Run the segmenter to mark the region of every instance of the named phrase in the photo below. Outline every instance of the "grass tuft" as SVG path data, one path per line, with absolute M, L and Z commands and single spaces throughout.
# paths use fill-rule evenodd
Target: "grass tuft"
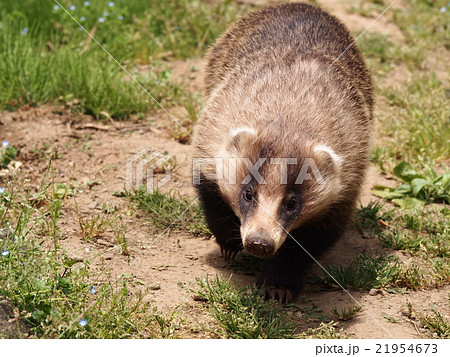
M 266 301 L 262 296 L 260 291 L 250 287 L 238 288 L 232 285 L 229 279 L 224 279 L 217 277 L 213 280 L 205 279 L 197 279 L 199 288 L 195 293 L 207 301 L 211 312 L 221 327 L 229 338 L 249 338 L 253 339 L 260 338 L 289 338 L 293 337 L 294 330 L 293 326 L 288 320 L 287 316 L 282 311 L 279 305 L 272 301 Z
M 209 235 L 211 234 L 206 225 L 205 219 L 201 208 L 197 203 L 186 198 L 180 196 L 172 192 L 168 193 L 163 193 L 158 190 L 152 192 L 148 192 L 142 188 L 132 191 L 126 191 L 126 195 L 131 201 L 135 203 L 137 208 L 149 214 L 149 218 L 156 229 L 184 230 L 195 235 Z

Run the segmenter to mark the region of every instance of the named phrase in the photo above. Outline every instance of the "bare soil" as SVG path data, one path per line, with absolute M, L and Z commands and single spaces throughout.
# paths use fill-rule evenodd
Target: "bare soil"
M 171 181 L 162 189 L 179 191 L 181 195 L 196 198 L 191 183 L 191 146 L 178 143 L 170 137 L 163 123 L 170 120 L 164 112 L 154 112 L 143 120 L 101 123 L 88 116 L 77 113 L 69 105 L 63 108 L 44 105 L 39 107 L 25 107 L 13 112 L 0 113 L 0 139 L 7 140 L 19 150 L 20 176 L 28 178 L 37 189 L 47 168 L 50 153 L 58 153 L 52 164 L 51 180 L 75 185 L 78 194 L 66 200 L 60 225 L 63 233 L 61 245 L 71 256 L 92 262 L 93 269 L 101 270 L 104 265 L 111 273 L 111 277 L 127 276 L 135 285 L 135 289 L 150 288 L 146 296 L 162 312 L 182 311 L 193 328 L 182 332 L 181 337 L 196 338 L 219 337 L 212 331 L 198 326 L 208 326 L 210 318 L 187 289 L 196 277 L 202 278 L 219 274 L 226 276 L 233 275 L 233 279 L 245 283 L 253 283 L 256 275 L 236 269 L 236 264 L 226 263 L 221 257 L 219 248 L 213 240 L 177 232 L 160 236 L 149 233 L 151 229 L 148 219 L 141 213 L 134 211 L 131 203 L 124 198 L 112 196 L 114 192 L 124 190 L 126 175 L 126 161 L 140 150 L 147 147 L 176 157 L 176 167 Z M 427 310 L 433 304 L 448 317 L 447 289 L 432 290 L 393 294 L 382 292 L 372 296 L 367 292 L 317 292 L 307 284 L 304 293 L 305 298 L 315 303 L 329 317 L 334 318 L 329 309 L 355 303 L 354 299 L 364 305 L 363 310 L 351 321 L 338 324 L 348 335 L 355 338 L 386 338 L 390 335 L 396 338 L 425 338 L 425 334 L 404 315 L 408 301 L 418 310 Z M 105 204 L 115 209 L 114 214 L 121 216 L 128 227 L 127 238 L 129 255 L 122 255 L 114 246 L 112 232 L 108 231 L 96 242 L 88 243 L 81 238 L 78 214 L 87 219 L 100 215 Z M 350 230 L 332 250 L 320 260 L 322 264 L 347 264 L 361 251 L 376 252 L 385 251 L 376 239 L 364 237 L 355 230 Z M 193 90 L 200 90 L 203 61 L 191 61 L 171 63 L 175 76 L 190 84 Z M 321 1 L 323 5 L 333 11 L 353 30 L 365 29 L 372 20 L 353 14 L 348 15 L 345 11 L 348 2 Z M 393 184 L 375 168 L 371 166 L 361 200 L 366 205 L 372 198 L 370 188 L 375 184 Z M 386 32 L 401 40 L 401 32 L 386 19 L 373 26 L 373 31 Z M 299 331 L 311 327 L 298 319 Z M 7 313 L 9 322 L 15 318 L 10 306 Z M 393 317 L 397 323 L 389 323 L 385 316 Z M 314 267 L 313 272 L 320 273 L 320 267 Z M 5 178 L 0 176 L 0 187 Z M 77 214 L 75 207 L 75 200 L 79 210 Z

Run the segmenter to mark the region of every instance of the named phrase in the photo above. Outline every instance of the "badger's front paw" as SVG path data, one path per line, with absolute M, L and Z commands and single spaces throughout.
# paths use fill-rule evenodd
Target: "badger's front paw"
M 270 286 L 264 286 L 262 291 L 264 295 L 265 299 L 270 299 L 275 300 L 281 303 L 290 303 L 294 300 L 294 296 L 293 292 L 290 288 L 278 286 L 268 285 Z
M 237 254 L 241 249 L 235 247 L 231 247 L 227 245 L 220 245 L 221 253 L 225 261 L 233 261 L 235 258 Z

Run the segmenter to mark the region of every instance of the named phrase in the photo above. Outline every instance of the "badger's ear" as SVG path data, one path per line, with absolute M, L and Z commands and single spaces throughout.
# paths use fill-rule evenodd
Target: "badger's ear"
M 250 127 L 248 127 L 242 126 L 244 127 L 240 127 L 232 129 L 229 132 L 227 140 L 227 144 L 226 146 L 228 151 L 232 151 L 235 150 L 239 152 L 241 148 L 241 145 L 245 139 L 249 139 L 250 137 L 253 141 L 257 134 L 255 129 Z
M 341 175 L 341 169 L 343 164 L 343 160 L 342 156 L 338 154 L 330 147 L 326 145 L 320 144 L 314 147 L 315 158 L 321 174 L 326 181 L 330 181 L 328 185 L 334 185 L 336 190 L 340 187 Z

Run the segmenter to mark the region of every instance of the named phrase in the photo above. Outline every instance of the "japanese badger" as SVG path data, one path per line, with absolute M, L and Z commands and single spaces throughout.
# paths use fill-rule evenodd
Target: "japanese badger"
M 241 248 L 256 256 L 266 258 L 265 266 L 258 280 L 266 296 L 283 302 L 291 302 L 304 282 L 305 269 L 341 236 L 351 219 L 368 163 L 369 144 L 372 130 L 373 88 L 370 74 L 348 30 L 338 19 L 317 7 L 303 3 L 291 3 L 258 10 L 240 19 L 219 38 L 207 55 L 206 84 L 206 102 L 200 119 L 194 131 L 193 181 L 203 206 L 209 227 L 216 238 L 226 259 L 233 258 Z

